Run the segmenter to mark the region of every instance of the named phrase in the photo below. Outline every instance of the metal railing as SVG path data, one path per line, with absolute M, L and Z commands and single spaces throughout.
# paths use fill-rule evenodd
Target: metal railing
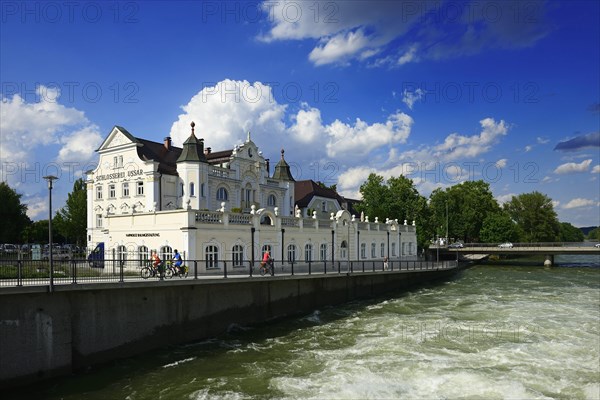
M 53 285 L 82 284 L 88 283 L 143 282 L 161 279 L 161 274 L 157 274 L 147 279 L 142 278 L 141 270 L 150 262 L 145 259 L 109 259 L 89 261 L 84 258 L 74 258 L 66 260 L 53 260 Z M 274 259 L 274 276 L 280 276 L 337 274 L 382 273 L 413 271 L 435 271 L 452 269 L 457 267 L 456 261 L 411 261 L 389 260 L 386 270 L 383 260 L 308 261 L 289 261 L 279 262 Z M 249 278 L 260 276 L 260 260 L 251 265 L 251 261 L 215 260 L 187 260 L 183 262 L 187 267 L 187 276 L 175 275 L 171 277 L 163 275 L 162 279 L 166 280 L 200 279 Z M 0 259 L 0 289 L 10 287 L 41 286 L 50 285 L 50 271 L 49 260 L 11 259 Z

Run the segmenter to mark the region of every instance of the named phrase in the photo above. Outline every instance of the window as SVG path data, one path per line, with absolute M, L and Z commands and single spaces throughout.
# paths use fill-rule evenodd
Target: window
M 102 195 L 102 186 L 96 186 L 96 198 L 97 200 L 101 200 L 103 196 Z
M 201 197 L 205 197 L 205 184 L 203 183 L 201 183 Z
M 123 167 L 123 156 L 119 156 L 118 163 L 118 167 Z
M 141 196 L 139 195 L 144 195 L 144 183 L 143 181 L 140 181 L 136 182 L 136 195 Z
M 371 245 L 371 258 L 375 258 L 376 256 L 376 245 L 377 244 L 373 243 Z
M 139 260 L 139 264 L 137 264 L 141 267 L 145 265 L 150 256 L 149 253 L 148 248 L 145 246 L 139 246 L 138 248 Z
M 125 246 L 121 245 L 117 247 L 117 258 L 118 260 L 121 265 L 125 263 L 127 259 L 127 250 Z
M 216 198 L 217 200 L 226 201 L 228 200 L 228 193 L 226 189 L 222 187 L 217 190 Z
M 340 257 L 343 259 L 346 259 L 347 257 L 347 243 L 344 239 L 344 242 L 343 240 L 340 247 L 341 249 Z
M 380 257 L 384 257 L 385 255 L 385 245 L 386 244 L 382 243 L 380 245 Z
M 405 255 L 406 253 L 405 251 L 406 243 L 402 243 L 402 248 L 401 255 Z
M 361 259 L 366 259 L 366 245 L 365 243 L 361 243 L 360 248 L 360 255 Z
M 97 214 L 96 217 L 96 226 L 97 228 L 101 228 L 102 226 L 102 214 Z
M 327 245 L 328 244 L 324 243 L 320 245 L 320 260 L 322 261 L 326 261 L 327 257 Z
M 276 207 L 275 206 L 277 205 L 277 201 L 275 195 L 271 194 L 268 198 L 268 206 Z
M 170 260 L 172 257 L 172 248 L 169 246 L 163 246 L 160 248 L 159 257 L 160 257 L 162 261 Z
M 322 207 L 322 212 L 327 212 L 327 204 L 324 200 L 321 205 Z
M 232 256 L 233 266 L 243 266 L 244 261 L 243 256 L 244 249 L 243 246 L 238 244 L 239 245 L 234 245 L 232 249 Z
M 114 156 L 113 159 L 113 168 L 117 168 L 118 166 L 118 160 L 117 156 Z
M 273 254 L 271 245 L 263 245 L 261 251 L 261 259 L 262 261 L 262 257 L 267 250 L 272 258 L 273 256 Z
M 206 268 L 209 269 L 214 268 L 218 268 L 218 247 L 213 245 L 208 245 L 205 249 L 205 254 Z
M 413 254 L 413 243 L 411 242 L 409 242 L 408 249 L 408 254 L 411 255 Z
M 391 248 L 392 256 L 395 257 L 396 255 L 396 244 L 394 241 L 391 246 Z
M 109 192 L 108 197 L 112 199 L 116 197 L 116 191 L 115 184 L 110 184 L 109 187 Z
M 184 183 L 180 183 L 180 196 L 183 197 L 184 195 Z
M 128 182 L 124 182 L 122 185 L 122 196 L 125 197 L 129 197 L 129 184 Z
M 308 262 L 312 261 L 312 244 L 306 244 L 305 247 L 305 261 Z
M 189 195 L 192 196 L 190 197 L 195 196 L 195 186 L 193 182 L 190 182 L 189 187 Z
M 288 244 L 287 254 L 288 262 L 292 263 L 296 261 L 296 247 L 294 244 L 290 244 L 289 246 Z

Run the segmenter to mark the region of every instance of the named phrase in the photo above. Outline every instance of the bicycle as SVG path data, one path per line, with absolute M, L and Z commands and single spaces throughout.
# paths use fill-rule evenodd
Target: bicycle
M 271 276 L 274 276 L 274 264 L 272 259 L 268 259 L 270 260 L 266 262 L 263 261 L 260 263 L 259 272 L 261 276 L 263 276 L 267 273 L 270 273 Z
M 171 278 L 175 275 L 175 276 L 179 276 L 181 278 L 187 278 L 188 274 L 189 271 L 187 266 L 182 264 L 179 268 L 173 265 L 173 263 L 171 260 L 167 260 L 166 263 L 166 269 L 165 273 L 166 277 L 170 279 Z
M 149 260 L 146 265 L 146 266 L 142 267 L 140 271 L 140 274 L 143 279 L 148 279 L 149 277 L 153 277 L 160 276 L 159 268 L 154 267 L 153 263 Z

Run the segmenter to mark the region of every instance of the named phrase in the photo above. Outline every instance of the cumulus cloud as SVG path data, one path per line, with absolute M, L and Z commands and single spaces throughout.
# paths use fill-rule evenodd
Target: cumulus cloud
M 505 168 L 507 164 L 508 159 L 499 159 L 495 164 L 497 168 L 502 169 L 500 168 Z
M 264 1 L 262 7 L 268 20 L 269 30 L 258 37 L 266 43 L 281 40 L 314 40 L 316 44 L 309 54 L 309 58 L 315 65 L 346 64 L 352 60 L 372 60 L 371 65 L 396 67 L 423 59 L 440 59 L 475 54 L 486 48 L 520 48 L 530 46 L 546 35 L 548 31 L 545 20 L 545 4 L 543 0 L 534 0 L 534 5 L 509 2 L 494 3 L 494 8 L 501 17 L 490 20 L 487 15 L 487 1 L 474 3 L 469 7 L 458 8 L 445 2 L 363 1 L 332 2 L 328 1 L 299 2 L 292 0 Z M 532 20 L 526 25 L 507 16 L 527 14 Z
M 280 142 L 289 145 L 296 145 L 297 153 L 309 155 L 313 157 L 326 156 L 336 159 L 343 159 L 351 155 L 355 161 L 368 156 L 371 151 L 387 145 L 396 145 L 405 142 L 409 136 L 414 120 L 408 115 L 398 111 L 389 115 L 385 121 L 369 123 L 357 117 L 353 124 L 336 120 L 329 124 L 323 124 L 320 110 L 303 103 L 298 111 L 289 116 L 290 123 L 286 123 L 286 115 L 287 105 L 279 104 L 274 98 L 270 86 L 259 82 L 251 83 L 246 81 L 224 80 L 212 86 L 204 88 L 182 107 L 183 112 L 173 124 L 170 133 L 175 145 L 181 145 L 190 134 L 190 122 L 195 121 L 197 136 L 205 138 L 206 145 L 216 150 L 230 148 L 232 144 L 245 140 L 247 131 L 251 131 L 251 137 L 257 143 L 272 143 L 278 136 Z
M 594 166 L 591 171 L 591 173 L 595 174 L 596 173 L 600 173 L 600 164 L 595 166 Z
M 413 106 L 416 101 L 420 101 L 424 96 L 425 95 L 425 91 L 419 88 L 414 91 L 410 91 L 407 89 L 404 90 L 403 95 L 402 101 L 412 110 Z
M 2 178 L 12 187 L 18 187 L 24 196 L 23 200 L 28 206 L 28 215 L 33 218 L 47 210 L 45 202 L 36 201 L 41 175 L 48 173 L 61 176 L 63 171 L 70 176 L 77 169 L 90 165 L 95 150 L 102 140 L 97 126 L 88 120 L 82 111 L 60 104 L 60 91 L 54 88 L 49 88 L 39 85 L 36 90 L 37 98 L 32 102 L 27 102 L 17 94 L 9 98 L 2 97 L 0 109 L 0 130 L 2 137 L 0 144 L 0 153 L 5 161 L 0 165 Z M 70 184 L 62 178 L 60 184 Z
M 517 194 L 513 193 L 509 193 L 501 195 L 500 195 L 496 197 L 496 199 L 500 205 L 501 205 L 510 201 L 511 201 L 514 196 L 517 196 Z
M 588 170 L 591 163 L 593 159 L 588 159 L 578 163 L 574 163 L 572 162 L 559 165 L 554 171 L 555 174 L 567 174 L 571 173 L 584 172 Z
M 581 135 L 566 141 L 560 142 L 555 146 L 554 150 L 563 151 L 565 152 L 576 151 L 589 148 L 600 148 L 600 132 L 596 132 L 594 133 L 590 133 L 585 135 Z
M 562 208 L 567 209 L 577 208 L 584 207 L 588 207 L 598 205 L 596 201 L 588 199 L 582 198 L 575 198 L 571 200 L 566 204 L 562 206 Z

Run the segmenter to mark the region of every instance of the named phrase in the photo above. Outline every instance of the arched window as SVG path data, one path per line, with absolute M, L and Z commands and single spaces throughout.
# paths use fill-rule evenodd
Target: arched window
M 313 248 L 311 243 L 305 245 L 305 261 L 307 262 L 312 261 L 313 257 L 312 256 Z
M 160 257 L 162 261 L 170 260 L 172 257 L 172 248 L 169 246 L 162 246 L 160 249 L 159 257 Z
M 361 259 L 366 259 L 366 245 L 365 243 L 361 243 L 360 248 L 360 253 Z
M 392 242 L 391 247 L 392 256 L 395 257 L 397 255 L 396 252 L 396 243 L 394 242 Z
M 217 268 L 218 268 L 218 247 L 214 245 L 208 245 L 205 249 L 205 255 L 206 269 Z
M 124 264 L 127 260 L 127 250 L 125 246 L 121 245 L 117 247 L 117 258 L 119 262 L 119 264 Z
M 341 244 L 340 246 L 341 252 L 340 251 L 340 256 L 342 259 L 346 259 L 347 257 L 347 243 L 344 239 Z
M 261 217 L 260 224 L 265 225 L 272 225 L 272 221 L 270 217 L 267 215 L 265 215 Z
M 190 182 L 189 185 L 189 195 L 191 196 L 195 196 L 195 186 L 193 182 Z
M 228 199 L 228 194 L 227 190 L 223 187 L 221 187 L 217 190 L 216 199 L 222 201 L 227 201 Z
M 320 261 L 326 261 L 327 259 L 327 245 L 326 243 L 322 243 L 320 246 Z
M 371 258 L 375 258 L 376 256 L 376 245 L 377 244 L 373 243 L 371 245 Z
M 148 247 L 144 246 L 139 246 L 138 249 L 138 255 L 139 263 L 138 263 L 140 267 L 145 266 L 150 257 L 148 249 Z
M 287 254 L 288 262 L 292 263 L 296 261 L 296 246 L 293 244 L 289 244 L 287 250 Z
M 380 257 L 384 257 L 385 255 L 385 245 L 386 244 L 382 243 L 380 245 Z
M 239 266 L 243 266 L 244 261 L 243 256 L 244 249 L 242 245 L 237 244 L 233 246 L 232 251 L 232 259 L 233 265 L 234 267 Z
M 271 245 L 266 244 L 262 246 L 261 251 L 260 258 L 262 261 L 262 258 L 267 250 L 269 253 L 271 258 L 273 258 L 273 253 Z
M 272 194 L 268 196 L 268 206 L 275 207 L 277 204 L 277 200 L 275 196 L 275 195 Z

